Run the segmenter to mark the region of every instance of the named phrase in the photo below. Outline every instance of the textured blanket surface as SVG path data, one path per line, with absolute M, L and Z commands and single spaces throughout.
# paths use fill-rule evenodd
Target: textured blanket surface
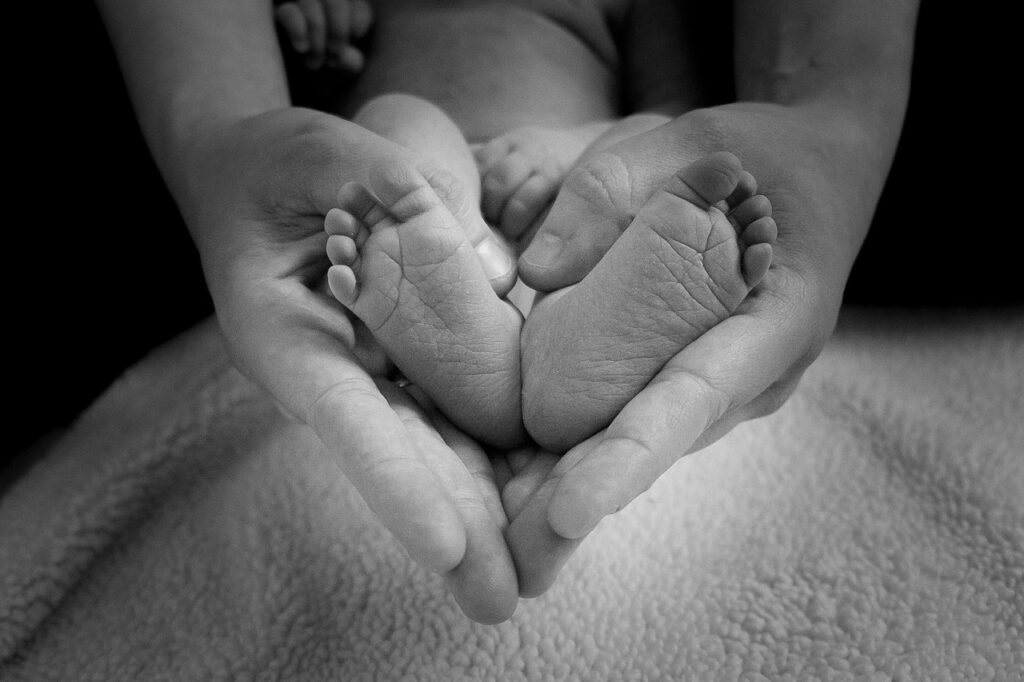
M 311 432 L 284 419 L 264 396 L 230 367 L 213 324 L 203 325 L 151 355 L 112 387 L 59 444 L 0 500 L 0 680 L 388 679 L 805 679 L 1020 680 L 1024 669 L 1024 309 L 978 313 L 845 311 L 836 335 L 786 406 L 773 416 L 742 425 L 712 447 L 686 458 L 626 510 L 607 520 L 584 542 L 548 595 L 522 603 L 512 620 L 499 626 L 480 626 L 463 618 L 439 579 L 413 565 L 324 456 Z

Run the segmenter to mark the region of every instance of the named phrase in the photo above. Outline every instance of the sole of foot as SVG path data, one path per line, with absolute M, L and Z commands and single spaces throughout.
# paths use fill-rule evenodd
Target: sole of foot
M 464 230 L 440 197 L 438 190 L 413 163 L 387 163 L 373 170 L 368 186 L 350 182 L 339 191 L 338 206 L 326 215 L 327 254 L 332 264 L 328 272 L 328 285 L 335 298 L 362 321 L 405 375 L 428 395 L 453 422 L 477 438 L 494 445 L 513 446 L 523 440 L 520 406 L 519 338 L 521 317 L 514 307 L 496 295 Z
M 560 453 L 606 426 L 676 353 L 731 314 L 765 276 L 770 268 L 777 231 L 768 198 L 757 193 L 756 181 L 733 154 L 722 152 L 703 157 L 675 174 L 642 207 L 633 221 L 589 274 L 578 284 L 556 292 L 536 305 L 523 328 L 523 408 L 527 431 L 544 447 Z

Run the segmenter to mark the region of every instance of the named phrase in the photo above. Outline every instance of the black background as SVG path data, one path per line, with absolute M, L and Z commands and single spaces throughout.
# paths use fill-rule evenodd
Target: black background
M 212 313 L 195 251 L 141 139 L 111 51 L 92 3 L 68 3 L 52 6 L 30 3 L 32 16 L 9 19 L 13 91 L 5 101 L 8 112 L 7 177 L 15 179 L 7 195 L 6 234 L 6 401 L 13 435 L 0 462 L 8 460 L 42 435 L 67 424 L 124 369 L 152 348 Z M 1003 40 L 1008 22 L 985 12 L 986 6 L 925 1 L 920 17 L 911 102 L 904 136 L 874 225 L 847 291 L 847 301 L 877 305 L 944 305 L 989 304 L 1021 299 L 1020 219 L 1013 213 L 1019 188 L 1012 104 L 1018 79 L 1015 62 L 993 56 L 1014 43 Z

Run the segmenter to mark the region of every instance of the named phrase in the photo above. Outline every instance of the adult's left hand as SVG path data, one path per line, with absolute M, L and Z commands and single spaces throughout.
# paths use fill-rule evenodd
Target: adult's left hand
M 772 413 L 790 396 L 805 369 L 817 356 L 834 327 L 846 280 L 870 220 L 885 173 L 867 173 L 875 159 L 872 135 L 853 123 L 815 109 L 746 103 L 693 111 L 655 130 L 621 141 L 572 172 L 545 222 L 520 261 L 520 276 L 535 289 L 555 290 L 580 280 L 628 225 L 639 208 L 672 173 L 709 152 L 732 151 L 759 182 L 758 191 L 771 199 L 779 232 L 772 269 L 754 293 L 733 314 L 678 353 L 622 411 L 607 428 L 572 449 L 550 469 L 515 516 L 508 534 L 518 569 L 521 595 L 532 596 L 546 591 L 575 547 L 605 516 L 622 509 L 683 456 L 717 440 L 742 421 Z M 630 197 L 609 197 L 601 174 L 618 166 L 633 181 Z

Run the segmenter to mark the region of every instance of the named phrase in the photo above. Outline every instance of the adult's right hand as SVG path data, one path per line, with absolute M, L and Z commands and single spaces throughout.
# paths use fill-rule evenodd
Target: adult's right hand
M 475 620 L 495 622 L 511 616 L 517 601 L 516 574 L 502 533 L 506 522 L 492 465 L 478 445 L 435 415 L 428 415 L 405 392 L 386 381 L 387 359 L 322 286 L 327 265 L 323 219 L 344 182 L 363 179 L 370 166 L 385 160 L 410 157 L 410 152 L 340 118 L 291 107 L 217 126 L 190 147 L 188 194 L 194 198 L 183 210 L 196 242 L 230 354 L 240 369 L 268 391 L 286 412 L 315 430 L 327 453 L 415 561 L 445 576 L 460 606 Z

